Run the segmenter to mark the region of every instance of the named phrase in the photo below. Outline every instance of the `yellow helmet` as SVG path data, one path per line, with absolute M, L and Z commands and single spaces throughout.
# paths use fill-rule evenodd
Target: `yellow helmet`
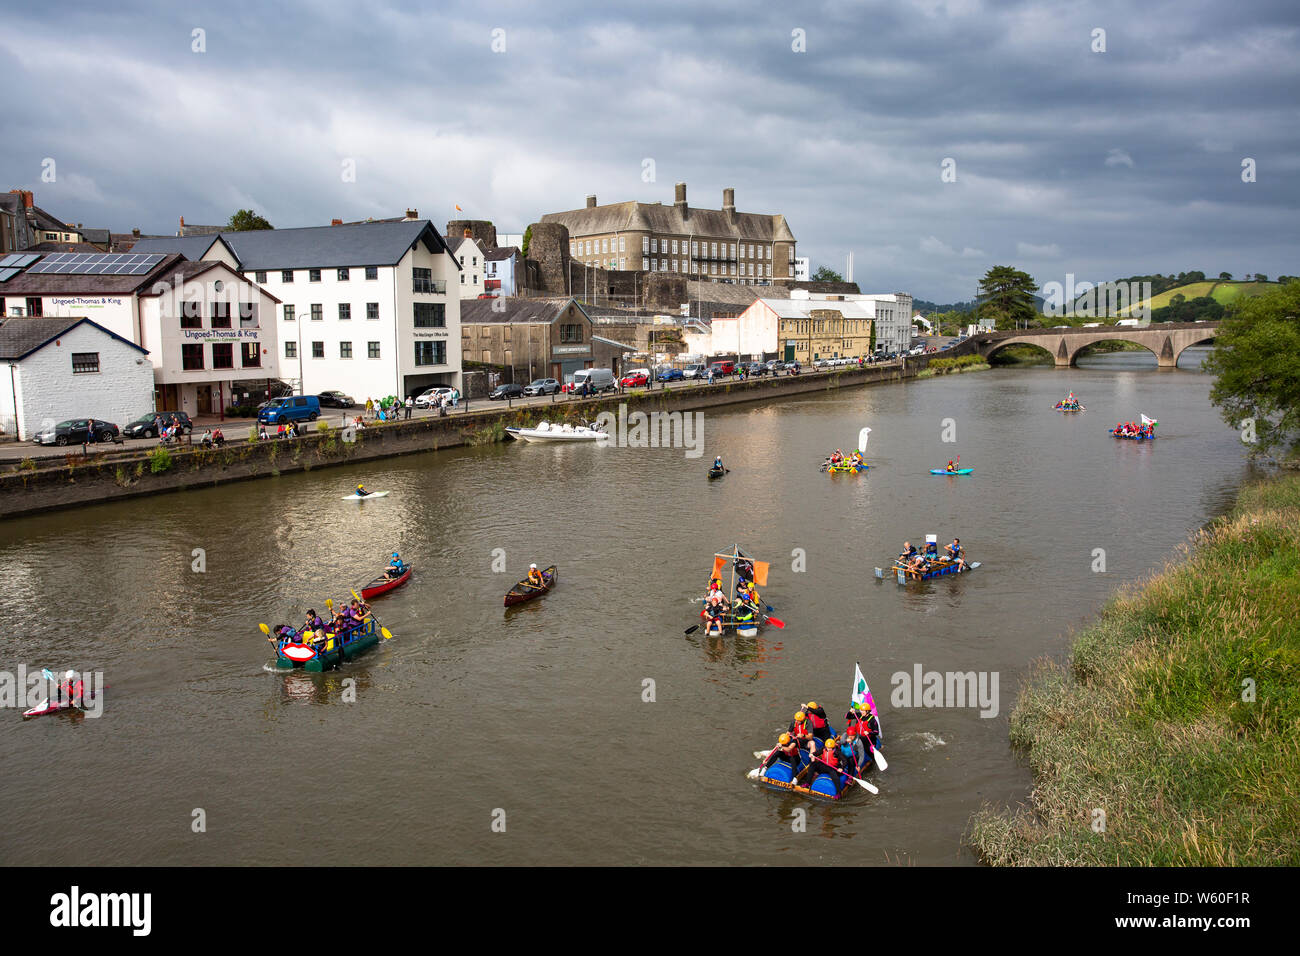
M 810 701 L 806 706 L 810 709 L 816 709 L 818 706 L 815 701 Z
M 802 721 L 806 719 L 806 714 L 802 711 L 797 711 L 794 716 L 794 721 Z
M 791 739 L 790 735 L 787 733 L 782 733 L 779 738 L 779 744 L 783 745 L 787 745 L 790 743 Z

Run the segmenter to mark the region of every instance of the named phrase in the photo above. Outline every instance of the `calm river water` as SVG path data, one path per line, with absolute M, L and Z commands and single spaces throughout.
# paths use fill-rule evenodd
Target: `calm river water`
M 1158 568 L 1199 525 L 1228 507 L 1247 471 L 1237 439 L 1207 402 L 1209 384 L 1191 351 L 1182 370 L 1157 372 L 1149 355 L 1102 355 L 1067 373 L 1045 368 L 1000 370 L 708 412 L 705 453 L 721 453 L 734 472 L 717 483 L 679 450 L 505 445 L 455 450 L 0 523 L 0 612 L 9 623 L 0 669 L 66 667 L 103 671 L 109 685 L 102 718 L 50 717 L 24 722 L 15 711 L 0 712 L 0 861 L 10 864 L 971 864 L 962 836 L 980 803 L 1024 800 L 1031 777 L 1007 746 L 1007 715 L 1033 658 L 1059 655 L 1117 586 Z M 827 808 L 760 790 L 744 776 L 799 703 L 813 697 L 841 717 L 858 660 L 879 701 L 890 770 L 871 778 L 881 789 Z M 370 579 L 394 547 L 417 566 L 411 584 L 374 604 L 396 638 L 332 674 L 277 673 L 257 622 L 290 622 Z M 734 544 L 773 565 L 765 597 L 788 627 L 749 639 L 685 637 L 714 552 Z M 923 670 L 997 672 L 1000 713 L 894 706 L 890 676 Z M 982 569 L 903 588 L 872 573 L 926 533 L 960 537 Z M 501 597 L 533 561 L 560 566 L 560 585 L 547 597 L 506 613 Z M 867 475 L 830 477 L 817 469 L 829 450 L 854 446 L 860 427 L 871 426 Z M 1158 445 L 1112 441 L 1104 429 L 1145 412 L 1162 421 Z M 360 505 L 340 500 L 359 479 L 392 495 Z M 928 476 L 954 454 L 977 471 L 969 479 Z M 1089 410 L 1064 416 L 1050 407 L 1072 388 Z M 794 809 L 808 810 L 806 833 L 791 828 Z M 194 548 L 206 551 L 206 573 L 191 570 Z M 944 419 L 954 419 L 956 444 L 941 441 Z M 191 831 L 195 808 L 205 811 L 206 833 Z M 1105 549 L 1106 573 L 1092 571 L 1095 548 Z M 806 552 L 806 571 L 792 571 L 793 550 Z M 491 829 L 496 809 L 504 811 L 505 833 Z M 491 569 L 499 547 L 509 570 Z

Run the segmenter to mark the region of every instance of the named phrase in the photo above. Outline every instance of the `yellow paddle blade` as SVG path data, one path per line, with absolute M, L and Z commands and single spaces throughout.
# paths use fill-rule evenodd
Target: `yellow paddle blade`
M 328 598 L 325 600 L 325 604 L 332 613 L 333 604 L 332 599 Z
M 351 590 L 351 593 L 355 599 L 359 602 L 362 600 L 359 594 L 355 590 Z
M 268 626 L 264 623 L 259 623 L 259 628 L 265 635 L 270 636 L 270 630 Z
M 381 627 L 381 632 L 385 640 L 391 640 L 392 636 L 391 632 L 385 627 Z

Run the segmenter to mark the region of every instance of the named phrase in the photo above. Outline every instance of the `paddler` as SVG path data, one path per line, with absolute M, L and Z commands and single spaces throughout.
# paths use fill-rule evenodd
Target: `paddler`
M 806 715 L 813 735 L 818 739 L 824 741 L 833 736 L 833 731 L 829 725 L 826 713 L 815 701 L 811 701 L 802 707 Z
M 788 733 L 795 738 L 801 748 L 809 741 L 814 739 L 812 727 L 804 710 L 800 709 L 794 713 L 792 721 L 788 729 Z
M 537 565 L 534 563 L 529 566 L 527 578 L 527 583 L 536 588 L 540 588 L 544 587 L 544 579 L 542 574 L 538 569 Z
M 907 564 L 911 562 L 917 555 L 917 551 L 910 543 L 910 541 L 905 541 L 902 552 L 900 554 L 899 559 L 900 563 Z
M 959 538 L 955 537 L 951 543 L 944 548 L 951 559 L 956 559 L 960 557 L 963 551 Z
M 864 463 L 864 458 L 861 452 L 855 450 L 851 457 L 851 463 L 856 467 L 861 467 Z
M 782 733 L 779 738 L 777 746 L 764 762 L 761 769 L 765 770 L 778 761 L 785 762 L 790 768 L 792 779 L 797 773 L 801 762 L 801 758 L 799 742 L 789 733 Z
M 723 465 L 723 461 L 720 455 L 716 456 L 712 468 L 715 471 L 720 471 L 725 470 Z
M 363 497 L 367 496 L 372 493 L 363 488 L 363 484 L 359 483 L 356 488 L 355 494 L 359 497 Z
M 949 460 L 946 470 L 950 473 L 955 472 L 957 468 L 954 460 Z
M 58 688 L 58 693 L 61 700 L 71 704 L 81 705 L 84 691 L 83 683 L 74 670 L 69 669 L 64 674 Z
M 847 733 L 860 737 L 867 753 L 874 749 L 878 736 L 878 722 L 876 716 L 868 711 L 865 704 L 856 701 L 846 715 Z
M 404 563 L 400 557 L 398 552 L 393 552 L 391 556 L 391 560 L 385 571 L 386 576 L 390 579 L 395 579 L 401 576 L 406 570 Z
M 305 637 L 308 632 L 314 632 L 324 628 L 324 622 L 317 614 L 314 609 L 308 609 L 302 631 Z
M 861 737 L 855 728 L 846 729 L 840 748 L 841 754 L 846 763 L 846 769 L 850 769 L 853 776 L 860 777 L 866 765 L 866 753 Z
M 938 559 L 937 541 L 931 541 L 927 540 L 926 546 L 924 552 L 924 557 L 928 560 L 934 561 Z
M 835 737 L 829 737 L 825 742 L 823 751 L 817 758 L 821 764 L 833 771 L 830 775 L 835 785 L 837 797 L 842 792 L 844 781 L 842 775 L 844 768 L 843 762 L 839 756 L 838 743 Z

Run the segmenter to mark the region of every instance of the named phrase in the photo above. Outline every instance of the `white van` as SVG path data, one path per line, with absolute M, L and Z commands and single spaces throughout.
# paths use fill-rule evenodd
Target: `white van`
M 1141 323 L 1140 319 L 1130 318 L 1128 319 L 1122 319 L 1114 323 L 1116 327 L 1138 327 Z
M 598 392 L 616 389 L 613 372 L 609 369 L 593 369 L 577 369 L 563 387 L 564 392 L 580 393 L 584 384 L 589 384 L 591 391 Z

